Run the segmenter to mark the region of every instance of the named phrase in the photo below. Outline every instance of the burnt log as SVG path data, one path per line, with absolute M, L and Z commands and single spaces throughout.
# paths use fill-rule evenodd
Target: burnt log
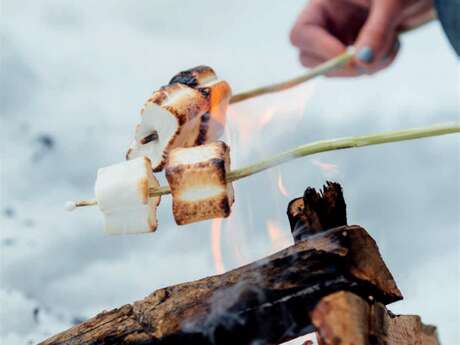
M 303 197 L 296 198 L 289 203 L 287 213 L 293 237 L 295 241 L 299 241 L 326 230 L 345 225 L 347 225 L 346 206 L 343 194 L 342 187 L 337 183 L 327 181 L 322 190 L 317 192 L 314 188 L 308 187 L 305 191 Z
M 366 300 L 352 293 L 342 291 L 324 297 L 316 306 L 311 313 L 311 319 L 317 330 L 317 337 L 319 345 L 377 345 L 381 344 L 390 345 L 439 345 L 436 328 L 430 325 L 424 325 L 418 315 L 395 315 L 382 304 L 373 300 Z
M 277 344 L 315 330 L 310 314 L 323 297 L 342 290 L 350 291 L 364 298 L 371 296 L 385 304 L 399 300 L 403 297 L 381 257 L 375 242 L 364 229 L 358 226 L 343 226 L 319 233 L 261 260 L 223 274 L 160 289 L 140 301 L 100 314 L 85 322 L 44 341 L 42 345 L 61 344 L 75 345 L 86 344 L 236 344 L 241 345 L 250 344 L 259 339 L 265 344 Z

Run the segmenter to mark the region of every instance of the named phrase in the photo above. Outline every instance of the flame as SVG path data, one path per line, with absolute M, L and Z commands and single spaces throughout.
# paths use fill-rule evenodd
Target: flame
M 334 177 L 338 175 L 339 174 L 339 170 L 337 165 L 332 163 L 322 162 L 320 160 L 314 159 L 312 160 L 312 164 L 320 168 L 325 176 L 328 177 Z
M 314 83 L 309 83 L 299 87 L 295 88 L 288 91 L 275 93 L 263 97 L 259 97 L 240 103 L 233 104 L 228 107 L 227 113 L 226 140 L 230 137 L 233 143 L 232 150 L 235 145 L 247 151 L 248 144 L 252 147 L 265 139 L 268 133 L 272 136 L 281 136 L 286 133 L 286 129 L 290 131 L 296 128 L 296 123 L 302 120 L 308 100 L 311 99 L 314 92 Z
M 225 271 L 223 262 L 221 246 L 221 233 L 222 219 L 218 218 L 213 220 L 211 226 L 211 244 L 212 254 L 217 274 L 225 273 L 223 272 Z
M 284 248 L 289 245 L 291 241 L 284 231 L 281 228 L 275 221 L 268 220 L 266 226 L 267 224 L 267 232 L 272 245 L 272 249 L 276 251 Z
M 231 148 L 232 167 L 236 167 L 247 164 L 249 159 L 252 161 L 264 158 L 271 153 L 267 151 L 277 149 L 269 146 L 275 138 L 282 138 L 296 130 L 305 113 L 305 109 L 314 92 L 314 83 L 309 83 L 289 90 L 251 99 L 244 102 L 232 104 L 227 108 L 226 124 L 224 131 L 224 140 Z M 253 251 L 250 247 L 250 240 L 253 235 L 252 227 L 251 206 L 248 202 L 246 206 L 241 199 L 232 209 L 232 214 L 222 223 L 219 219 L 212 222 L 211 234 L 212 256 L 217 272 L 222 273 L 224 269 L 222 250 L 225 254 L 225 264 L 226 268 L 248 263 L 252 258 Z M 267 235 L 275 249 L 282 248 L 293 242 L 289 231 L 284 231 L 275 221 L 269 221 L 267 225 Z M 283 178 L 279 175 L 277 191 L 275 182 L 270 192 L 274 203 L 284 203 L 289 194 L 283 182 Z M 222 238 L 221 233 L 225 233 L 225 239 Z M 239 191 L 245 193 L 248 191 Z
M 248 263 L 251 260 L 245 255 L 248 251 L 247 245 L 248 241 L 247 237 L 249 221 L 243 222 L 241 218 L 242 214 L 238 212 L 239 207 L 242 207 L 241 203 L 244 200 L 241 200 L 239 205 L 234 205 L 232 213 L 226 220 L 224 224 L 225 228 L 229 230 L 228 233 L 230 238 L 228 242 L 229 251 L 232 255 L 232 265 L 240 266 Z M 237 192 L 237 188 L 235 187 L 235 192 Z
M 289 197 L 289 194 L 285 186 L 283 181 L 282 176 L 280 173 L 278 176 L 278 180 L 277 182 L 278 188 L 281 194 L 286 197 Z

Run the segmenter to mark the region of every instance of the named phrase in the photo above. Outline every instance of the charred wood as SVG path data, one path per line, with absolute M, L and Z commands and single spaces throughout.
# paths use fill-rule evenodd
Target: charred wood
M 295 241 L 299 241 L 307 238 L 310 236 L 329 229 L 345 225 L 347 225 L 346 206 L 342 190 L 340 184 L 328 181 L 321 191 L 317 192 L 314 188 L 308 187 L 305 192 L 303 197 L 297 198 L 293 200 L 289 203 L 287 212 L 293 236 Z
M 358 226 L 344 226 L 320 233 L 263 259 L 220 275 L 160 289 L 140 301 L 100 314 L 85 322 L 44 341 L 42 345 L 61 344 L 187 344 L 249 344 L 258 339 L 268 344 L 276 344 L 315 330 L 309 315 L 322 298 L 338 291 L 347 290 L 364 297 L 371 296 L 386 304 L 401 299 L 401 294 L 380 255 L 375 242 L 364 229 Z

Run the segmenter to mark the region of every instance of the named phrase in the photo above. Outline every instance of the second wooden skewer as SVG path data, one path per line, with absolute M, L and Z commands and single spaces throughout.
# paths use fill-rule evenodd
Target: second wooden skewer
M 346 149 L 410 140 L 456 133 L 460 133 L 460 121 L 455 123 L 439 124 L 424 128 L 417 128 L 402 130 L 388 131 L 375 134 L 319 141 L 303 145 L 270 158 L 239 169 L 228 172 L 227 177 L 227 182 L 232 182 L 276 166 L 291 160 L 302 157 L 318 153 L 342 149 Z M 66 209 L 70 211 L 77 207 L 92 206 L 97 204 L 97 200 L 82 200 L 80 201 L 71 201 L 66 204 Z M 165 195 L 171 192 L 169 186 L 162 186 L 149 191 L 149 197 Z

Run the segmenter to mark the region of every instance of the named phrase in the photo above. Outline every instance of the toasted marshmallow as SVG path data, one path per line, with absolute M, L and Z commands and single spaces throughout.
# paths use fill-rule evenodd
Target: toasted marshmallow
M 202 115 L 208 112 L 209 108 L 209 102 L 202 93 L 186 85 L 176 83 L 163 87 L 149 98 L 141 110 L 142 119 L 140 124 L 136 127 L 135 136 L 135 140 L 131 145 L 126 155 L 126 159 L 133 159 L 139 157 L 146 156 L 152 160 L 152 166 L 154 171 L 161 171 L 166 161 L 168 152 L 174 148 L 179 147 L 188 147 L 196 145 L 196 139 L 199 135 Z
M 169 183 L 173 199 L 173 212 L 176 223 L 180 225 L 196 222 L 207 219 L 228 217 L 231 211 L 231 207 L 234 201 L 234 193 L 232 184 L 226 182 L 226 173 L 230 168 L 229 147 L 221 141 L 190 148 L 176 148 L 170 152 L 165 170 L 167 179 Z
M 209 100 L 209 111 L 201 116 L 201 121 L 200 132 L 196 141 L 196 145 L 206 144 L 215 141 L 221 137 L 225 128 L 226 118 L 226 114 L 232 92 L 228 83 L 223 80 L 219 80 L 213 69 L 207 66 L 199 66 L 179 73 L 171 79 L 170 84 L 181 83 L 189 86 L 201 92 Z
M 135 159 L 112 165 L 98 170 L 95 191 L 98 206 L 104 215 L 105 221 L 105 229 L 108 234 L 124 234 L 145 233 L 155 231 L 157 227 L 157 221 L 156 210 L 160 201 L 160 197 L 149 197 L 149 189 L 159 187 L 158 181 L 153 174 L 150 160 L 145 157 L 140 157 Z

